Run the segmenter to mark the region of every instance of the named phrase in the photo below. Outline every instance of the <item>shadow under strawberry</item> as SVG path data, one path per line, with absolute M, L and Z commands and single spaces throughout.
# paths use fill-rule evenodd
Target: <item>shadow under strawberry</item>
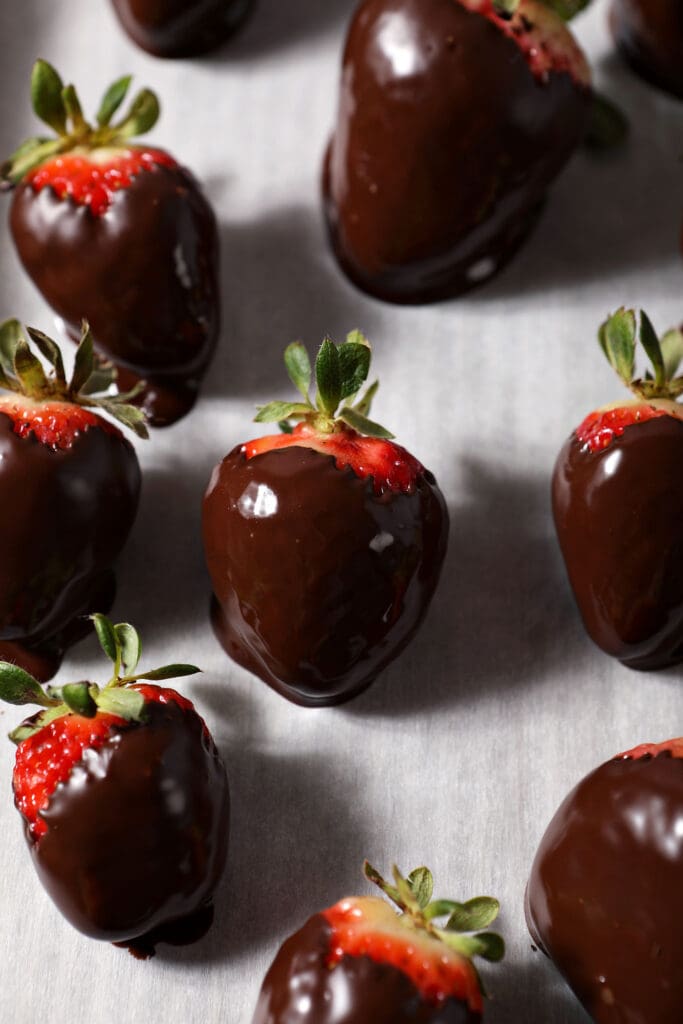
M 449 547 L 438 593 L 421 632 L 398 666 L 387 670 L 376 686 L 346 709 L 347 714 L 408 717 L 430 709 L 469 704 L 484 695 L 509 693 L 517 684 L 536 685 L 551 677 L 556 667 L 571 658 L 577 666 L 586 654 L 579 621 L 574 611 L 553 536 L 548 479 L 516 474 L 471 458 L 465 462 L 459 492 L 465 496 L 459 504 L 450 503 L 451 530 Z M 562 636 L 561 650 L 556 637 Z

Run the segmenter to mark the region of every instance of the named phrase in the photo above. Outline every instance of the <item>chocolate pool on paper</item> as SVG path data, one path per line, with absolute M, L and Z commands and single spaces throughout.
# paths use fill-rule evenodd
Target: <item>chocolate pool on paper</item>
M 448 517 L 444 499 L 429 473 L 424 473 L 410 493 L 375 493 L 372 478 L 362 480 L 349 469 L 337 470 L 334 458 L 303 447 L 293 447 L 246 458 L 239 447 L 232 451 L 215 470 L 204 500 L 204 545 L 214 591 L 213 620 L 216 633 L 228 654 L 287 698 L 302 705 L 338 704 L 364 690 L 385 666 L 397 656 L 418 629 L 437 583 L 447 541 Z
M 386 1024 L 478 1024 L 482 1016 L 473 1012 L 460 1000 L 448 999 L 438 1009 L 426 1003 L 417 989 L 405 974 L 390 965 L 376 963 L 367 957 L 345 956 L 331 971 L 328 966 L 331 948 L 332 930 L 323 914 L 316 914 L 295 934 L 283 944 L 264 981 L 252 1024 Z
M 535 18 L 553 18 L 554 39 L 561 33 L 571 54 L 560 70 L 534 71 L 524 50 L 529 20 L 520 20 L 519 35 L 511 38 L 483 12 L 472 11 L 463 0 L 363 0 L 353 19 L 345 47 L 337 123 L 325 160 L 323 180 L 324 203 L 331 242 L 342 268 L 361 289 L 390 302 L 419 303 L 455 296 L 488 279 L 510 259 L 533 227 L 547 190 L 583 136 L 590 102 L 589 73 L 583 56 L 565 28 L 541 5 L 534 5 Z
M 555 963 L 596 1024 L 680 1024 L 683 1003 L 683 761 L 664 746 L 660 753 L 611 760 L 586 777 L 561 805 L 544 836 L 534 862 L 527 890 L 527 922 L 535 942 Z
M 593 453 L 572 434 L 557 459 L 552 486 L 553 509 L 557 533 L 574 594 L 588 633 L 600 648 L 633 668 L 656 669 L 683 659 L 683 477 L 680 471 L 683 448 L 683 422 L 672 416 L 662 416 L 627 428 L 602 451 Z
M 197 56 L 220 47 L 246 17 L 253 4 L 253 0 L 112 0 L 114 9 L 121 23 L 132 40 L 145 50 L 157 57 L 177 58 Z
M 15 188 L 10 215 L 11 231 L 23 265 L 46 300 L 77 337 L 83 317 L 89 321 L 99 352 L 117 364 L 122 391 L 143 378 L 149 385 L 139 401 L 155 426 L 174 422 L 191 410 L 216 345 L 219 329 L 220 305 L 217 275 L 218 237 L 215 216 L 190 172 L 179 167 L 158 165 L 137 175 L 129 187 L 114 194 L 109 209 L 101 216 L 93 216 L 88 207 L 55 196 L 49 187 L 37 193 L 26 180 Z

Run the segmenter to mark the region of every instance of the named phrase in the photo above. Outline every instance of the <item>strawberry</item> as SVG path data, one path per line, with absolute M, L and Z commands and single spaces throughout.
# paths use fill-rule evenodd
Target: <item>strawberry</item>
M 360 288 L 387 301 L 406 303 L 426 302 L 457 295 L 491 277 L 509 261 L 535 224 L 547 191 L 585 134 L 592 102 L 591 77 L 585 57 L 562 18 L 540 0 L 364 0 L 357 8 L 346 41 L 338 118 L 325 161 L 323 191 L 330 238 L 341 267 Z M 581 0 L 552 0 L 551 5 L 568 14 L 585 5 Z
M 229 808 L 228 786 L 223 763 L 207 728 L 190 701 L 171 690 L 141 680 L 164 680 L 199 672 L 193 665 L 174 665 L 135 674 L 141 651 L 139 635 L 129 623 L 114 625 L 102 614 L 92 616 L 101 645 L 113 664 L 113 674 L 104 688 L 86 681 L 44 690 L 37 680 L 15 665 L 0 662 L 0 697 L 12 704 L 39 704 L 44 709 L 10 734 L 17 745 L 13 782 L 15 803 L 23 818 L 26 837 L 38 875 L 60 910 L 73 925 L 88 936 L 129 946 L 136 955 L 152 956 L 156 941 L 180 943 L 205 931 L 211 922 L 211 899 L 223 871 L 226 856 Z
M 34 112 L 58 134 L 55 139 L 28 139 L 1 169 L 5 187 L 14 188 L 10 214 L 11 231 L 21 262 L 44 297 L 72 332 L 85 316 L 90 322 L 98 351 L 118 366 L 123 386 L 130 387 L 144 377 L 145 386 L 138 400 L 155 426 L 172 423 L 191 409 L 217 340 L 219 327 L 219 297 L 217 279 L 218 242 L 215 216 L 193 176 L 164 151 L 131 143 L 133 137 L 151 130 L 159 115 L 158 99 L 147 89 L 139 93 L 126 116 L 113 125 L 112 120 L 130 86 L 130 76 L 115 82 L 105 94 L 94 127 L 85 121 L 74 87 L 64 86 L 57 72 L 44 61 L 36 62 L 31 80 Z
M 683 8 L 677 0 L 612 0 L 610 22 L 613 36 L 622 56 L 642 78 L 662 89 L 683 98 L 683 68 L 681 58 L 683 51 Z
M 252 6 L 252 0 L 112 0 L 114 9 L 121 23 L 133 41 L 145 50 L 158 57 L 175 58 L 197 56 L 217 48 L 232 34 L 245 18 Z
M 675 400 L 683 391 L 683 378 L 674 378 L 683 356 L 683 333 L 673 330 L 659 340 L 649 319 L 642 312 L 638 331 L 636 313 L 621 308 L 600 329 L 600 342 L 608 360 L 637 398 L 592 412 L 571 435 L 558 456 L 554 471 L 552 493 L 555 524 L 569 579 L 586 629 L 597 645 L 632 668 L 655 669 L 683 658 L 683 487 L 679 470 L 683 456 L 683 406 Z M 633 379 L 637 335 L 654 368 L 644 379 Z
M 140 488 L 140 469 L 134 448 L 115 425 L 99 413 L 109 414 L 144 438 L 147 434 L 142 411 L 128 404 L 133 394 L 111 394 L 114 376 L 110 367 L 94 365 L 92 338 L 86 325 L 76 356 L 72 379 L 67 381 L 59 347 L 36 329 L 28 329 L 29 337 L 50 367 L 48 373 L 28 344 L 16 319 L 0 325 L 0 388 L 7 392 L 0 395 L 0 499 L 0 658 L 15 661 L 45 681 L 58 669 L 64 649 L 83 634 L 82 615 L 108 608 L 113 598 L 113 565 L 128 536 L 136 515 Z
M 433 881 L 428 868 L 418 868 L 406 878 L 394 867 L 394 885 L 389 885 L 366 861 L 365 874 L 400 908 L 400 915 L 382 899 L 368 896 L 347 898 L 313 917 L 281 947 L 264 980 L 252 1024 L 366 1024 L 475 1024 L 482 1019 L 482 986 L 472 960 L 476 955 L 495 962 L 504 956 L 504 941 L 496 934 L 479 931 L 495 920 L 499 909 L 498 901 L 484 896 L 462 904 L 447 900 L 431 901 Z M 448 914 L 446 927 L 439 927 L 435 921 Z
M 447 543 L 448 512 L 433 476 L 383 428 L 366 418 L 377 383 L 358 399 L 370 367 L 370 346 L 358 331 L 339 347 L 325 339 L 316 359 L 316 405 L 308 398 L 312 372 L 306 349 L 299 342 L 288 346 L 284 357 L 287 369 L 302 398 L 297 402 L 274 402 L 260 409 L 256 422 L 284 421 L 284 434 L 262 437 L 235 448 L 215 469 L 204 499 L 203 526 L 205 552 L 214 592 L 213 620 L 217 635 L 228 654 L 287 698 L 302 705 L 337 704 L 367 688 L 381 670 L 400 653 L 421 624 L 438 581 Z
M 681 877 L 683 869 L 683 737 L 659 744 L 646 744 L 613 758 L 584 778 L 562 803 L 542 839 L 532 869 L 526 896 L 527 923 L 535 942 L 552 958 L 595 1024 L 679 1024 L 683 1005 L 683 918 L 681 900 Z

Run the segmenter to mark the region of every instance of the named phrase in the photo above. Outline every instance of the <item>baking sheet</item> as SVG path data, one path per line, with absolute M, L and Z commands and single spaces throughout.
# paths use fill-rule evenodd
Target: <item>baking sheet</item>
M 584 773 L 620 749 L 681 734 L 680 668 L 648 676 L 628 671 L 593 648 L 583 631 L 566 584 L 549 517 L 549 473 L 562 441 L 587 411 L 621 393 L 594 340 L 600 318 L 622 303 L 644 305 L 661 330 L 682 320 L 682 269 L 677 246 L 682 204 L 683 105 L 654 92 L 624 70 L 612 55 L 602 0 L 575 23 L 598 78 L 632 117 L 632 141 L 620 157 L 596 162 L 580 153 L 557 184 L 537 231 L 510 267 L 484 289 L 457 301 L 416 310 L 385 306 L 356 292 L 341 275 L 326 248 L 318 201 L 319 165 L 335 111 L 340 50 L 352 0 L 262 0 L 244 32 L 216 56 L 198 61 L 160 62 L 127 41 L 106 2 L 25 0 L 20 3 L 0 6 L 0 153 L 7 154 L 36 127 L 28 102 L 29 68 L 37 55 L 50 59 L 77 87 L 90 114 L 107 84 L 128 70 L 162 96 L 163 117 L 151 137 L 189 165 L 204 183 L 221 221 L 225 331 L 203 398 L 189 419 L 137 446 L 145 475 L 141 511 L 120 565 L 115 617 L 139 625 L 147 662 L 196 661 L 205 673 L 184 688 L 206 716 L 226 759 L 233 797 L 231 849 L 213 930 L 194 948 L 160 947 L 157 958 L 141 964 L 122 951 L 81 937 L 62 919 L 36 880 L 10 795 L 12 745 L 0 746 L 0 827 L 4 843 L 0 890 L 0 1020 L 57 1024 L 249 1024 L 262 975 L 283 938 L 316 910 L 364 887 L 359 868 L 365 855 L 386 871 L 394 859 L 407 870 L 425 861 L 433 868 L 439 894 L 463 899 L 483 891 L 500 896 L 508 957 L 504 965 L 484 971 L 491 996 L 488 1024 L 578 1024 L 586 1017 L 551 967 L 531 949 L 523 918 L 523 890 L 536 844 L 561 798 Z M 314 348 L 326 332 L 339 339 L 355 325 L 370 335 L 382 384 L 374 412 L 435 473 L 451 507 L 451 543 L 441 587 L 419 638 L 367 693 L 343 708 L 312 711 L 293 707 L 226 659 L 207 625 L 208 585 L 199 537 L 200 501 L 213 464 L 235 444 L 259 432 L 250 423 L 256 402 L 287 395 L 281 349 L 297 336 Z M 0 313 L 51 330 L 53 317 L 18 265 L 2 211 L 0 218 Z M 92 641 L 73 649 L 56 681 L 96 677 L 102 664 Z M 0 710 L 3 731 L 17 723 L 20 711 Z

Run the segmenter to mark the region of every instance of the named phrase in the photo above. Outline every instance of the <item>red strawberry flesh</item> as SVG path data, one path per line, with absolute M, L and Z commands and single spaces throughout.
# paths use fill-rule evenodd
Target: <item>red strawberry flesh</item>
M 338 430 L 329 434 L 320 433 L 306 423 L 299 423 L 290 434 L 269 435 L 246 443 L 242 449 L 247 459 L 274 450 L 295 446 L 306 447 L 335 458 L 338 469 L 351 468 L 360 479 L 372 477 L 377 495 L 388 491 L 411 493 L 418 478 L 424 474 L 424 467 L 407 450 L 391 441 L 361 435 L 350 429 Z
M 88 409 L 73 403 L 57 401 L 37 401 L 21 396 L 7 396 L 0 399 L 0 414 L 4 414 L 12 421 L 14 433 L 23 438 L 32 435 L 44 445 L 55 450 L 65 450 L 71 447 L 78 435 L 93 427 L 98 428 L 111 435 L 122 436 L 120 431 L 111 423 Z
M 375 962 L 392 966 L 407 976 L 427 1002 L 438 1006 L 450 998 L 465 1002 L 473 1012 L 481 1013 L 483 1001 L 476 973 L 470 961 L 425 931 L 405 923 L 380 897 L 346 898 L 322 913 L 332 929 L 331 949 L 328 964 L 331 969 L 346 956 L 367 957 Z
M 129 187 L 136 176 L 144 172 L 153 172 L 157 166 L 176 167 L 177 163 L 169 154 L 156 149 L 129 148 L 120 150 L 102 151 L 100 159 L 91 153 L 69 153 L 49 160 L 30 173 L 26 179 L 36 193 L 47 187 L 51 188 L 57 197 L 64 200 L 70 199 L 77 204 L 88 207 L 95 216 L 102 216 L 109 208 L 116 192 Z
M 588 415 L 577 429 L 576 434 L 581 444 L 592 452 L 598 452 L 604 450 L 630 426 L 663 416 L 672 415 L 669 411 L 644 402 L 595 411 Z
M 649 758 L 656 757 L 662 754 L 669 754 L 675 758 L 683 758 L 683 737 L 679 738 L 657 744 L 645 743 L 617 756 L 616 760 L 637 760 L 647 757 Z

